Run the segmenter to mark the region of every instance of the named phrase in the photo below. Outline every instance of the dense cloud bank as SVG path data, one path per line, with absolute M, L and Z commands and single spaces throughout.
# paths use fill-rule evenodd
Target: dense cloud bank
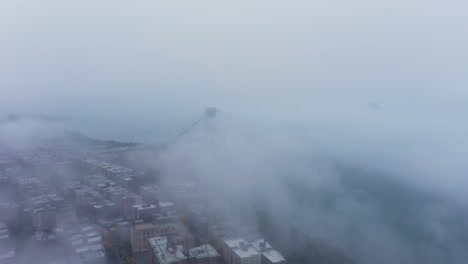
M 255 208 L 264 206 L 277 220 L 278 226 L 291 225 L 314 238 L 341 249 L 360 263 L 466 263 L 468 243 L 466 221 L 468 158 L 466 114 L 468 107 L 467 51 L 468 37 L 467 2 L 459 0 L 383 0 L 329 0 L 143 1 L 42 1 L 1 1 L 0 6 L 0 116 L 11 113 L 71 115 L 76 121 L 73 126 L 91 137 L 137 142 L 165 142 L 204 106 L 212 105 L 243 116 L 234 120 L 220 116 L 214 129 L 194 131 L 158 155 L 137 154 L 133 159 L 154 166 L 165 177 L 196 178 L 207 186 L 207 191 L 238 204 L 245 215 L 253 218 Z M 21 120 L 16 122 L 0 124 L 0 144 L 12 148 L 28 148 L 40 142 L 62 138 L 63 124 Z
M 232 114 L 222 113 L 212 119 L 204 120 L 190 131 L 155 154 L 150 152 L 130 152 L 131 158 L 159 172 L 161 182 L 177 180 L 199 182 L 204 192 L 214 197 L 228 201 L 233 207 L 232 213 L 262 231 L 265 227 L 258 225 L 258 211 L 268 214 L 270 221 L 268 231 L 270 236 L 283 239 L 282 244 L 306 250 L 310 241 L 337 249 L 358 263 L 464 263 L 468 256 L 465 249 L 468 244 L 468 211 L 464 205 L 467 197 L 464 191 L 466 168 L 464 164 L 462 145 L 456 136 L 459 132 L 447 132 L 454 137 L 438 137 L 445 134 L 445 127 L 464 129 L 457 124 L 434 118 L 432 122 L 414 121 L 412 126 L 400 127 L 402 122 L 410 123 L 403 118 L 395 119 L 385 109 L 376 114 L 372 111 L 366 112 L 354 123 L 340 119 L 318 120 L 314 123 L 289 123 L 282 120 L 247 118 Z M 34 120 L 2 122 L 0 133 L 3 144 L 12 148 L 30 148 L 41 142 L 53 142 L 58 139 L 67 140 L 64 124 Z M 292 230 L 308 236 L 295 237 L 290 234 Z M 411 133 L 401 133 L 409 128 Z
M 188 135 L 172 146 L 157 159 L 163 163 L 165 177 L 178 177 L 196 179 L 202 182 L 215 197 L 224 197 L 239 205 L 248 219 L 260 205 L 276 220 L 277 232 L 292 226 L 309 235 L 314 239 L 341 250 L 349 257 L 360 263 L 464 263 L 468 256 L 464 249 L 468 244 L 468 227 L 465 220 L 468 213 L 463 202 L 466 198 L 465 193 L 457 191 L 460 177 L 465 171 L 453 171 L 452 167 L 443 168 L 444 160 L 452 156 L 438 156 L 439 163 L 430 163 L 434 157 L 426 154 L 426 149 L 413 149 L 421 144 L 414 138 L 411 157 L 406 154 L 403 147 L 381 142 L 372 142 L 374 135 L 368 134 L 367 141 L 354 135 L 346 134 L 348 142 L 334 142 L 330 131 L 329 136 L 308 130 L 309 136 L 303 136 L 296 128 L 288 129 L 272 126 L 263 126 L 258 123 L 220 119 L 213 134 L 203 128 Z M 404 144 L 410 137 L 395 138 L 388 134 L 380 134 L 381 138 Z M 427 168 L 417 168 L 414 164 L 426 164 L 435 170 L 426 176 Z M 440 171 L 452 171 L 452 174 L 439 174 Z M 431 144 L 426 140 L 430 135 L 425 134 L 424 144 Z M 365 148 L 358 144 L 374 144 Z M 292 245 L 299 243 L 298 241 L 288 241 Z

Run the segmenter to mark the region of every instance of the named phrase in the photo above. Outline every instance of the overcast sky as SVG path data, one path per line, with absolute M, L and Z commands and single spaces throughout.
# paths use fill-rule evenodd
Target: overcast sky
M 0 2 L 0 113 L 67 115 L 87 125 L 92 136 L 131 140 L 153 141 L 174 133 L 184 124 L 198 116 L 205 106 L 215 106 L 228 112 L 252 118 L 310 126 L 325 124 L 340 131 L 345 128 L 364 136 L 390 130 L 393 138 L 410 137 L 424 131 L 459 139 L 468 129 L 464 123 L 468 106 L 468 51 L 468 36 L 467 1 L 404 0 L 379 1 L 367 0 L 315 0 L 247 0 L 225 1 L 206 0 L 190 1 L 173 0 L 167 1 L 36 1 L 6 0 Z M 163 126 L 172 126 L 167 133 L 157 133 Z
M 156 0 L 148 1 L 90 0 L 62 1 L 0 0 L 0 115 L 15 113 L 26 115 L 70 115 L 87 134 L 95 137 L 152 142 L 170 138 L 184 125 L 200 114 L 206 106 L 216 106 L 235 118 L 239 124 L 252 129 L 257 137 L 270 137 L 262 141 L 286 146 L 272 151 L 246 150 L 242 146 L 251 146 L 250 137 L 225 142 L 233 151 L 219 171 L 245 163 L 245 152 L 253 164 L 266 164 L 261 171 L 269 166 L 268 154 L 279 153 L 289 155 L 288 148 L 298 147 L 300 155 L 311 150 L 319 155 L 358 165 L 382 169 L 415 186 L 467 202 L 468 151 L 466 114 L 468 110 L 468 2 L 464 0 L 269 0 Z M 38 126 L 16 124 L 9 127 L 0 127 L 0 138 L 7 143 L 24 141 L 24 131 L 38 131 Z M 184 148 L 179 152 L 203 158 L 198 148 L 191 152 Z M 50 131 L 41 126 L 42 135 Z
M 141 115 L 146 121 L 153 116 L 192 116 L 206 106 L 213 105 L 235 112 L 255 111 L 264 114 L 273 110 L 286 117 L 304 117 L 316 112 L 345 114 L 366 106 L 370 101 L 410 115 L 428 111 L 456 115 L 468 108 L 467 72 L 468 20 L 466 16 L 467 2 L 460 0 L 437 1 L 433 0 L 386 0 L 382 1 L 364 0 L 314 0 L 247 0 L 225 1 L 206 0 L 190 1 L 173 0 L 169 1 L 36 1 L 6 0 L 0 2 L 0 55 L 1 83 L 0 112 L 63 114 L 100 117 L 124 116 L 130 118 Z

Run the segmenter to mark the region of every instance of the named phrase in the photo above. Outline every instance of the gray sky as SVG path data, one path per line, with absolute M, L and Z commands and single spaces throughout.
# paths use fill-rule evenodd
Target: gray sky
M 298 170 L 298 179 L 320 190 L 324 187 L 335 189 L 342 197 L 331 217 L 318 209 L 303 217 L 304 224 L 313 223 L 332 241 L 354 252 L 366 251 L 363 263 L 377 263 L 381 252 L 394 256 L 388 263 L 416 263 L 405 256 L 407 249 L 391 229 L 381 225 L 385 210 L 369 202 L 362 204 L 336 178 L 314 173 L 315 177 L 309 176 L 309 162 L 284 159 L 311 155 L 336 159 L 360 166 L 385 170 L 405 184 L 467 203 L 468 154 L 466 114 L 468 109 L 468 33 L 467 0 L 334 0 L 275 0 L 119 1 L 5 0 L 0 2 L 0 114 L 16 113 L 29 115 L 46 114 L 70 115 L 91 136 L 123 140 L 156 141 L 174 134 L 181 126 L 199 115 L 205 106 L 216 106 L 235 117 L 236 122 L 228 123 L 227 140 L 217 149 L 211 150 L 199 145 L 183 145 L 168 157 L 169 168 L 192 171 L 205 175 L 210 182 L 226 171 L 243 180 L 234 190 L 243 191 L 249 181 L 260 184 L 274 172 L 291 165 Z M 446 214 L 431 203 L 428 214 L 437 215 L 414 221 L 420 225 L 436 225 L 429 233 L 451 249 L 460 242 L 444 223 Z M 23 142 L 29 131 L 38 131 L 38 125 L 29 123 L 0 128 L 0 140 Z M 359 225 L 359 236 L 368 244 L 356 245 L 353 236 L 341 239 L 342 231 L 357 214 L 366 220 Z M 176 157 L 193 159 L 180 169 Z M 40 134 L 47 135 L 50 130 L 39 125 Z M 456 256 L 458 249 L 448 253 Z M 232 128 L 237 123 L 240 132 Z M 431 254 L 420 254 L 429 259 Z
M 360 146 L 364 161 L 369 157 L 412 155 L 419 157 L 444 150 L 448 156 L 460 157 L 466 144 L 462 143 L 468 128 L 465 121 L 468 108 L 468 51 L 468 22 L 465 11 L 468 7 L 467 1 L 457 0 L 440 1 L 430 0 L 355 1 L 301 0 L 171 1 L 30 1 L 0 1 L 0 114 L 62 114 L 72 116 L 81 129 L 92 136 L 123 140 L 156 141 L 169 138 L 190 120 L 198 116 L 205 106 L 214 106 L 248 119 L 289 123 L 300 128 L 313 128 L 315 140 L 336 148 L 338 153 L 356 157 L 356 146 L 377 144 L 380 148 L 379 156 Z M 368 107 L 369 102 L 381 104 L 380 111 Z
M 284 123 L 303 128 L 323 128 L 318 130 L 336 143 L 338 149 L 351 144 L 373 141 L 389 147 L 419 143 L 418 148 L 445 148 L 456 157 L 463 150 L 463 138 L 468 129 L 465 120 L 468 107 L 468 51 L 468 20 L 465 13 L 468 4 L 461 0 L 436 1 L 432 0 L 393 1 L 304 0 L 168 1 L 35 1 L 0 1 L 0 113 L 70 115 L 83 130 L 92 136 L 125 140 L 154 141 L 168 138 L 200 113 L 205 106 L 214 106 L 246 118 Z M 380 109 L 368 107 L 369 103 L 380 105 Z
M 356 146 L 375 144 L 380 147 L 377 157 L 409 155 L 418 156 L 436 154 L 443 150 L 449 156 L 460 157 L 465 145 L 463 139 L 468 127 L 464 122 L 468 108 L 468 52 L 468 20 L 465 13 L 468 3 L 460 0 L 439 1 L 403 0 L 381 1 L 362 0 L 354 1 L 256 0 L 216 1 L 212 0 L 190 1 L 55 1 L 1 1 L 0 6 L 0 61 L 0 113 L 41 114 L 62 114 L 72 116 L 82 128 L 92 136 L 125 140 L 155 141 L 172 135 L 201 112 L 205 106 L 216 106 L 228 112 L 250 119 L 314 129 L 314 139 L 356 159 Z M 367 149 L 360 147 L 364 160 L 376 155 Z M 379 103 L 380 109 L 368 108 L 369 103 Z
M 1 84 L 0 112 L 49 113 L 65 113 L 73 116 L 99 119 L 120 116 L 129 120 L 137 118 L 147 121 L 155 116 L 190 117 L 208 104 L 236 112 L 252 111 L 266 115 L 272 110 L 283 117 L 301 120 L 314 114 L 347 115 L 372 102 L 377 102 L 396 111 L 409 115 L 432 111 L 442 115 L 458 115 L 468 107 L 467 90 L 468 55 L 465 49 L 468 44 L 468 20 L 464 11 L 468 6 L 463 0 L 433 1 L 411 0 L 373 1 L 369 0 L 305 1 L 250 0 L 222 1 L 207 0 L 195 1 L 57 1 L 7 1 L 0 2 L 0 54 Z

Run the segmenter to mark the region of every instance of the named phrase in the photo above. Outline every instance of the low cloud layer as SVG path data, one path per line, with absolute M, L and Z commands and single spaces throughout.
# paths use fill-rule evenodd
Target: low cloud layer
M 72 2 L 47 0 L 34 3 L 30 1 L 3 1 L 0 8 L 0 117 L 11 113 L 26 114 L 71 115 L 74 124 L 45 123 L 37 120 L 24 120 L 0 124 L 0 144 L 15 148 L 24 148 L 62 136 L 63 130 L 73 127 L 95 138 L 154 143 L 166 142 L 205 106 L 215 106 L 227 112 L 218 116 L 211 128 L 202 126 L 181 138 L 163 153 L 135 158 L 155 166 L 165 177 L 196 178 L 206 185 L 208 190 L 240 205 L 249 214 L 253 214 L 251 206 L 261 204 L 278 219 L 278 230 L 287 223 L 318 240 L 340 249 L 359 263 L 467 263 L 466 188 L 468 171 L 465 114 L 468 110 L 467 71 L 468 21 L 466 17 L 467 2 L 458 0 L 330 1 L 280 0 L 194 1 L 78 1 Z
M 440 113 L 461 113 L 467 110 L 466 73 L 467 20 L 464 12 L 467 3 L 457 0 L 443 1 L 399 0 L 378 2 L 367 0 L 312 1 L 298 0 L 289 1 L 243 0 L 224 2 L 209 0 L 195 1 L 140 1 L 130 4 L 125 1 L 81 1 L 73 3 L 51 0 L 38 2 L 8 1 L 1 4 L 0 23 L 1 83 L 0 113 L 65 113 L 80 119 L 105 121 L 121 119 L 141 128 L 146 124 L 166 122 L 166 116 L 180 120 L 189 118 L 203 107 L 212 105 L 247 114 L 252 111 L 292 117 L 309 115 L 318 112 L 347 113 L 351 109 L 377 102 L 387 109 L 400 109 L 402 117 L 414 111 L 424 116 Z
M 463 220 L 468 212 L 464 205 L 466 194 L 458 185 L 463 185 L 465 170 L 452 167 L 463 160 L 450 161 L 451 155 L 437 155 L 427 150 L 430 134 L 426 134 L 423 141 L 412 140 L 411 153 L 405 152 L 407 138 L 396 138 L 388 134 L 380 135 L 381 142 L 373 142 L 374 135 L 370 134 L 357 136 L 345 131 L 329 131 L 328 135 L 315 132 L 323 127 L 301 131 L 232 120 L 226 122 L 221 118 L 215 133 L 206 135 L 204 129 L 186 136 L 155 160 L 163 161 L 166 178 L 180 177 L 200 180 L 215 197 L 224 197 L 239 204 L 248 212 L 260 204 L 279 220 L 278 229 L 293 225 L 316 240 L 337 248 L 359 263 L 464 263 L 468 256 L 464 251 L 468 227 Z M 335 141 L 336 136 L 341 132 L 346 139 L 339 142 Z M 395 144 L 389 144 L 384 140 L 393 140 Z M 299 243 L 298 241 L 289 241 L 289 244 Z M 420 127 L 422 135 L 424 128 Z
M 16 149 L 31 149 L 40 144 L 46 142 L 50 142 L 60 140 L 65 138 L 65 132 L 71 127 L 66 122 L 46 120 L 42 118 L 24 118 L 18 117 L 18 119 L 5 121 L 0 122 L 0 144 L 9 148 Z

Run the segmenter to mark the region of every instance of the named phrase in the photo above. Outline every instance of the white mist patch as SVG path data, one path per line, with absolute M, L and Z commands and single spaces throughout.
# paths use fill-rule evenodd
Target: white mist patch
M 62 123 L 49 122 L 41 120 L 20 119 L 16 121 L 0 123 L 0 144 L 16 149 L 25 149 L 30 148 L 37 144 L 48 141 L 60 139 L 64 137 L 67 126 Z

